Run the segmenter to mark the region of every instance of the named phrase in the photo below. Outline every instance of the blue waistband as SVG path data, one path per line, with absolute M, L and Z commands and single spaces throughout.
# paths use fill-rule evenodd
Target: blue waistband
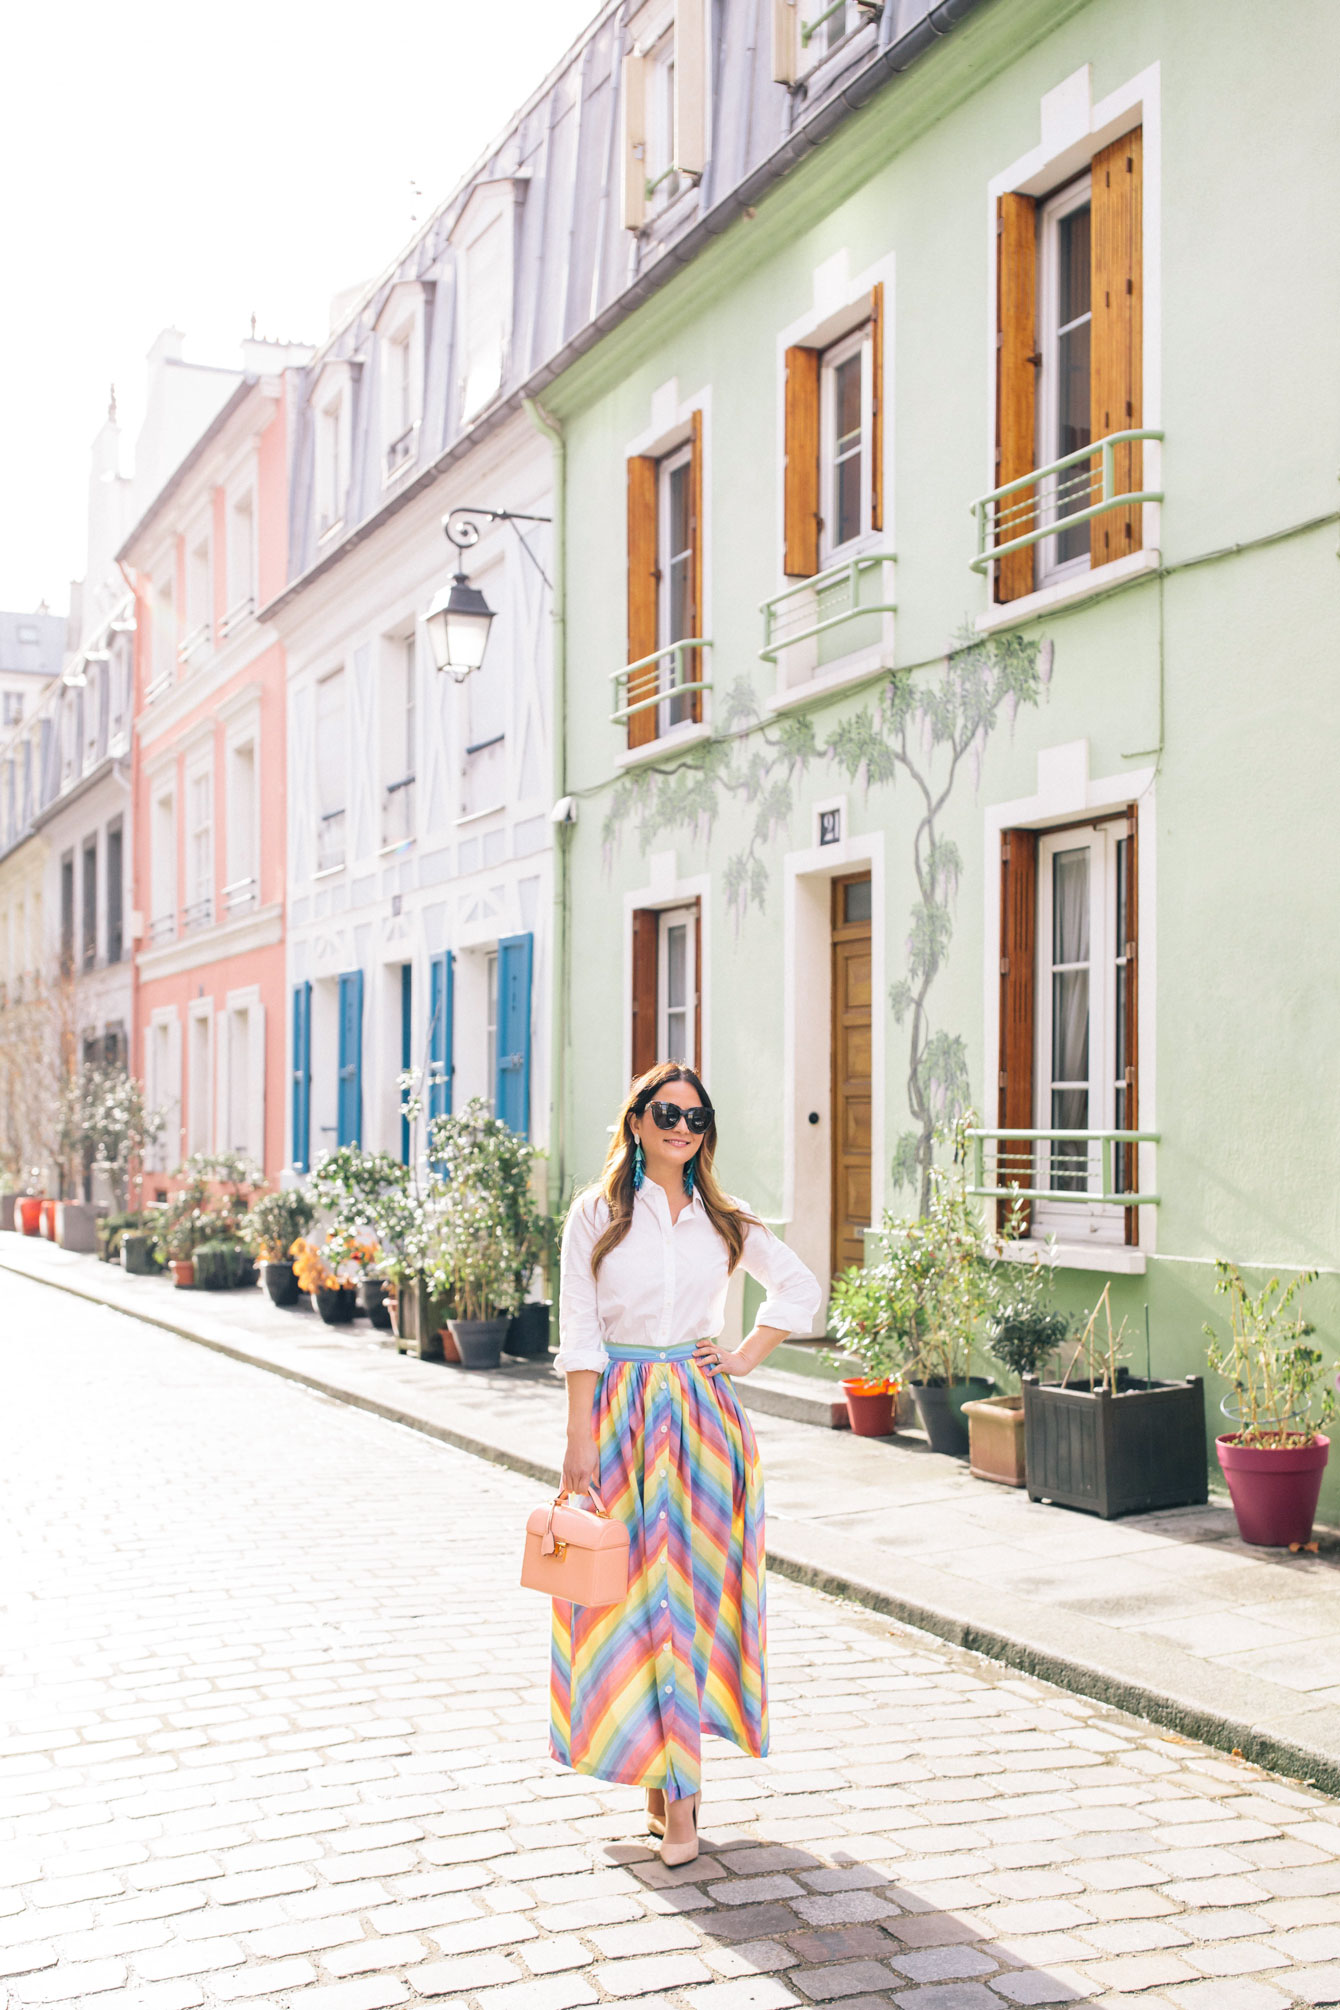
M 675 1362 L 692 1359 L 698 1342 L 696 1340 L 662 1350 L 648 1348 L 621 1346 L 616 1343 L 605 1342 L 605 1350 L 610 1361 L 619 1363 L 630 1362 L 656 1365 L 662 1362 Z

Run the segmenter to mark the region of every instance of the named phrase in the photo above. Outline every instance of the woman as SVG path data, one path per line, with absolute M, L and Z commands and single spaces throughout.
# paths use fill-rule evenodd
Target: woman
M 604 1507 L 630 1530 L 630 1582 L 626 1601 L 610 1608 L 554 1603 L 550 1745 L 555 1757 L 579 1771 L 647 1788 L 647 1823 L 669 1865 L 696 1858 L 702 1731 L 729 1738 L 756 1757 L 767 1752 L 763 1489 L 756 1442 L 729 1380 L 750 1373 L 789 1333 L 809 1331 L 822 1294 L 812 1272 L 744 1207 L 721 1192 L 712 1170 L 717 1138 L 714 1114 L 700 1077 L 684 1064 L 661 1063 L 635 1082 L 621 1112 L 601 1180 L 576 1199 L 563 1237 L 558 1367 L 567 1377 L 569 1423 L 561 1485 L 577 1497 L 596 1484 Z M 719 1348 L 729 1277 L 741 1264 L 767 1292 L 752 1330 L 735 1352 Z

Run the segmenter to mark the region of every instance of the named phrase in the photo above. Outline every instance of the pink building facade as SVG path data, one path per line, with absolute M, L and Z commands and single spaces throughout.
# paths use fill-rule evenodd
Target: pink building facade
M 288 447 L 295 368 L 308 352 L 253 341 L 244 345 L 245 372 L 215 418 L 158 492 L 118 554 L 136 586 L 136 650 L 132 788 L 134 895 L 130 920 L 136 967 L 133 1062 L 166 1126 L 154 1169 L 164 1177 L 194 1152 L 237 1152 L 277 1179 L 285 1158 L 286 689 L 284 647 L 258 614 L 286 580 Z

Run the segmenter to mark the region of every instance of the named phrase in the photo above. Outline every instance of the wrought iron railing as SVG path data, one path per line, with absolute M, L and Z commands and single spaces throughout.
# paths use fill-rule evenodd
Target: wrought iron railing
M 690 701 L 694 694 L 705 694 L 711 691 L 711 680 L 701 677 L 685 678 L 691 653 L 712 647 L 710 639 L 698 637 L 675 641 L 612 673 L 616 700 L 622 695 L 625 701 L 611 713 L 612 724 L 620 725 L 662 704 L 684 711 L 684 718 L 670 718 L 669 725 L 686 723 L 692 712 Z M 645 696 L 630 701 L 629 694 L 648 675 L 655 675 L 656 688 Z M 682 709 L 679 700 L 686 701 Z
M 988 1200 L 1051 1201 L 1083 1205 L 1158 1206 L 1160 1195 L 1138 1189 L 1138 1147 L 1159 1143 L 1159 1133 L 1130 1130 L 1044 1130 L 979 1128 L 968 1131 L 973 1153 L 969 1193 Z
M 409 843 L 414 838 L 414 817 L 415 777 L 411 775 L 385 785 L 383 793 L 382 818 L 382 849 L 397 848 Z
M 180 641 L 178 648 L 178 661 L 184 666 L 190 663 L 197 656 L 204 653 L 209 646 L 211 638 L 211 623 L 207 620 L 200 624 Z
M 1134 487 L 1117 478 L 1117 449 L 1164 438 L 1162 431 L 1137 428 L 1116 432 L 996 488 L 972 503 L 977 529 L 977 552 L 971 568 L 983 573 L 994 561 L 1085 523 L 1113 509 L 1163 501 L 1163 491 Z
M 249 592 L 226 612 L 220 623 L 220 635 L 222 640 L 233 633 L 255 612 L 255 595 Z
M 184 908 L 182 915 L 183 932 L 188 933 L 212 926 L 214 916 L 214 906 L 212 894 L 205 894 Z
M 177 919 L 174 911 L 152 916 L 149 926 L 149 936 L 151 944 L 158 945 L 175 940 L 177 933 Z
M 893 614 L 896 605 L 885 589 L 869 602 L 861 601 L 861 579 L 874 569 L 892 565 L 895 556 L 887 551 L 861 554 L 797 582 L 759 605 L 764 621 L 764 641 L 759 658 L 776 664 L 782 651 L 825 634 L 863 617 Z
M 387 445 L 385 460 L 387 476 L 393 474 L 413 458 L 415 451 L 419 426 L 417 419 Z
M 346 812 L 341 809 L 323 814 L 318 820 L 317 845 L 317 872 L 323 872 L 337 869 L 344 865 L 346 852 L 346 837 L 345 832 Z
M 226 910 L 230 916 L 250 911 L 257 905 L 259 889 L 256 877 L 252 875 L 237 880 L 223 887 L 222 894 Z

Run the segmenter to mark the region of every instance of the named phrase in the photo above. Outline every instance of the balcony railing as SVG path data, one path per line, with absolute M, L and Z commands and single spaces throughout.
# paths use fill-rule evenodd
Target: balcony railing
M 175 912 L 168 912 L 151 917 L 149 928 L 149 937 L 151 944 L 156 946 L 175 940 L 177 933 L 177 920 Z
M 695 652 L 713 647 L 709 639 L 700 637 L 677 640 L 610 674 L 615 687 L 616 706 L 610 721 L 619 726 L 661 705 L 668 707 L 666 717 L 658 726 L 658 735 L 692 719 L 693 695 L 711 691 L 711 679 L 685 676 L 688 669 L 698 667 L 691 661 Z M 645 695 L 632 700 L 631 693 L 654 678 L 656 686 Z
M 383 793 L 382 816 L 382 849 L 387 850 L 401 847 L 411 842 L 415 834 L 414 821 L 415 777 L 411 775 L 385 785 Z
M 991 563 L 1118 508 L 1163 501 L 1163 491 L 1134 487 L 1118 476 L 1117 449 L 1165 437 L 1160 430 L 1132 429 L 1116 432 L 1000 486 L 971 504 L 977 527 L 977 552 L 971 568 L 984 573 Z M 1134 453 L 1121 457 L 1133 465 Z
M 777 663 L 782 653 L 801 643 L 812 641 L 865 617 L 892 614 L 896 608 L 886 585 L 883 569 L 893 564 L 895 556 L 887 551 L 861 554 L 795 583 L 759 606 L 764 622 L 764 641 L 759 653 L 762 660 Z M 862 599 L 863 581 L 878 569 L 880 576 L 874 599 Z
M 255 595 L 248 593 L 226 612 L 220 623 L 220 639 L 225 639 L 236 631 L 255 611 Z
M 222 894 L 227 914 L 231 916 L 247 912 L 255 908 L 258 903 L 259 887 L 255 875 L 239 879 L 223 887 Z
M 332 871 L 344 866 L 346 853 L 346 836 L 345 832 L 346 812 L 342 809 L 323 814 L 319 819 L 317 837 L 317 873 Z
M 1138 1147 L 1159 1143 L 1159 1133 L 1125 1130 L 1042 1130 L 981 1128 L 967 1132 L 973 1148 L 972 1180 L 968 1191 L 977 1197 L 993 1200 L 1047 1201 L 1081 1205 L 1158 1206 L 1161 1198 L 1157 1193 L 1138 1190 Z
M 385 459 L 386 475 L 391 476 L 415 457 L 419 424 L 416 420 L 387 445 Z
M 181 666 L 186 666 L 209 649 L 211 638 L 211 622 L 205 621 L 183 638 L 178 647 L 178 659 Z
M 206 894 L 183 909 L 182 926 L 185 933 L 195 932 L 211 926 L 214 918 L 214 905 L 212 895 Z

